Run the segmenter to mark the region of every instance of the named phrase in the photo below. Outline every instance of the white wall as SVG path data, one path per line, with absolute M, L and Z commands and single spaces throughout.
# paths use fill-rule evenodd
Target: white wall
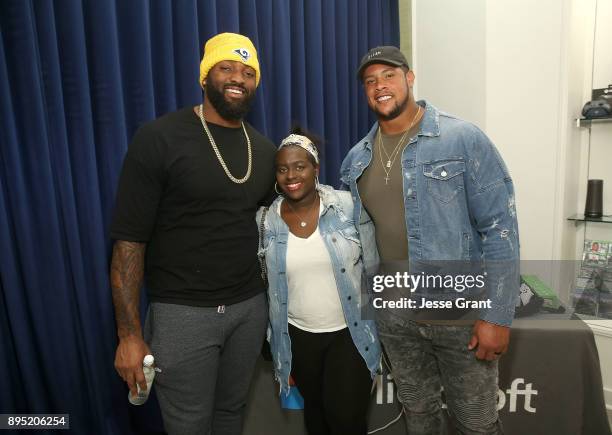
M 594 54 L 593 88 L 603 88 L 609 85 L 612 81 L 612 0 L 597 0 L 596 5 L 597 11 Z
M 424 98 L 442 110 L 454 114 L 477 124 L 483 129 L 486 119 L 485 76 L 485 0 L 458 1 L 446 0 L 413 0 L 413 38 L 412 45 L 413 67 L 416 75 L 415 92 L 418 98 Z

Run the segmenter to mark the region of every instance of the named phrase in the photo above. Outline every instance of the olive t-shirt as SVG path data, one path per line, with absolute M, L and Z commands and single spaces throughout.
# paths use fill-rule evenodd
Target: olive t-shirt
M 402 152 L 414 135 L 418 133 L 419 123 L 409 130 L 393 135 L 385 135 L 379 131 L 374 140 L 372 160 L 358 181 L 358 189 L 364 206 L 375 224 L 377 246 L 380 257 L 383 272 L 389 274 L 399 271 L 407 270 L 408 246 L 403 185 L 403 173 L 401 165 Z

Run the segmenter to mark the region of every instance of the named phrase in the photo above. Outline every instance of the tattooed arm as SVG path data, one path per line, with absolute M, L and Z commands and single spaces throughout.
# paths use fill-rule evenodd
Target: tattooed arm
M 132 395 L 137 394 L 136 383 L 140 385 L 141 389 L 146 389 L 146 383 L 142 367 L 143 359 L 146 354 L 150 353 L 149 349 L 143 339 L 139 313 L 140 290 L 143 280 L 146 243 L 130 242 L 118 240 L 114 246 L 111 265 L 111 277 L 112 294 L 119 342 L 115 358 L 115 368 L 130 388 Z

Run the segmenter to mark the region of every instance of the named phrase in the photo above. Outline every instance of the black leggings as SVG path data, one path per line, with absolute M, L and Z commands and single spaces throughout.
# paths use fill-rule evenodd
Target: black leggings
M 354 345 L 348 328 L 333 332 L 313 333 L 302 330 L 289 324 L 292 355 L 292 376 L 304 400 L 304 415 L 305 425 L 309 435 L 365 435 L 367 431 L 367 416 L 372 380 L 365 362 Z

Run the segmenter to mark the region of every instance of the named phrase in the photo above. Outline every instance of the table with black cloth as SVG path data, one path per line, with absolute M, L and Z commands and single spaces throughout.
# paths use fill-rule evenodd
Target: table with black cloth
M 506 434 L 571 435 L 602 435 L 611 434 L 605 408 L 599 359 L 592 331 L 584 322 L 551 315 L 534 318 L 515 320 L 512 329 L 509 352 L 500 360 L 499 402 L 501 419 Z M 306 433 L 303 427 L 302 411 L 280 409 L 278 386 L 272 379 L 272 367 L 270 362 L 260 360 L 251 389 L 244 431 L 244 435 L 301 435 Z M 401 409 L 395 396 L 395 388 L 386 372 L 378 378 L 370 410 L 370 429 L 381 427 L 398 415 Z M 402 435 L 406 433 L 403 418 L 388 428 L 376 433 L 388 435 Z

